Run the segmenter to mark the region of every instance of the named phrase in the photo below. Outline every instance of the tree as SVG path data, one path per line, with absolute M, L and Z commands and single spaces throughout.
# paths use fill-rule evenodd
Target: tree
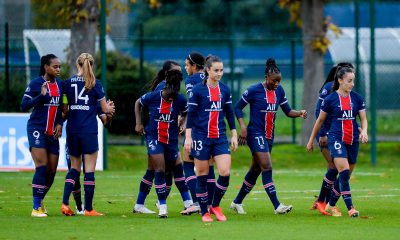
M 329 28 L 336 34 L 340 34 L 340 29 L 330 22 L 330 17 L 324 17 L 324 5 L 328 0 L 279 0 L 280 6 L 288 9 L 291 15 L 291 21 L 292 21 L 302 28 L 303 40 L 303 73 L 304 91 L 308 91 L 303 94 L 302 103 L 303 108 L 309 112 L 309 117 L 303 121 L 300 144 L 305 145 L 312 130 L 315 120 L 312 113 L 314 112 L 315 104 L 322 81 L 324 77 L 324 55 L 329 47 L 330 42 L 326 35 Z
M 76 71 L 75 61 L 80 54 L 80 53 L 85 52 L 92 54 L 94 57 L 96 38 L 99 23 L 100 11 L 99 0 L 65 0 L 61 2 L 52 0 L 32 0 L 32 5 L 36 15 L 34 22 L 37 27 L 67 28 L 71 28 L 71 38 L 68 56 L 68 60 L 70 68 L 70 75 L 77 72 Z M 130 0 L 129 2 L 121 0 L 107 0 L 107 10 L 112 9 L 116 9 L 122 12 L 129 11 L 129 3 L 135 3 L 137 0 Z
M 71 13 L 71 38 L 69 52 L 69 57 L 70 75 L 76 72 L 76 66 L 75 62 L 79 55 L 83 52 L 89 53 L 94 56 L 95 52 L 95 47 L 97 30 L 99 19 L 99 5 L 97 0 L 74 0 L 72 3 L 74 7 Z

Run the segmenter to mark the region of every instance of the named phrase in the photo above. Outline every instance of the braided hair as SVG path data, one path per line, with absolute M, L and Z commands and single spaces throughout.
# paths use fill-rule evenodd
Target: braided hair
M 265 76 L 269 76 L 273 74 L 280 74 L 281 72 L 276 63 L 275 59 L 271 58 L 270 58 L 266 61 Z

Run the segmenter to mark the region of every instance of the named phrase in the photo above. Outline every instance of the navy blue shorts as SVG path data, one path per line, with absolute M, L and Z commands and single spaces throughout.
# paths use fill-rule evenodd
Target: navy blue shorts
M 27 134 L 29 145 L 29 149 L 33 148 L 45 148 L 49 152 L 56 155 L 59 155 L 59 140 L 54 138 L 53 136 L 47 135 L 42 131 L 36 130 L 32 129 L 34 130 L 27 130 Z
M 179 155 L 178 141 L 171 141 L 167 144 L 160 142 L 156 139 L 152 137 L 146 136 L 146 141 L 147 151 L 148 155 L 160 154 L 164 154 L 164 157 L 165 161 L 176 161 Z
M 320 130 L 317 134 L 316 139 L 316 141 L 319 147 L 321 152 L 322 152 L 323 149 L 327 148 L 328 150 L 328 146 L 321 147 L 319 144 L 319 139 L 321 135 L 321 131 Z
M 247 143 L 253 155 L 256 152 L 267 152 L 271 153 L 272 151 L 272 147 L 273 143 L 272 139 L 266 139 L 265 134 L 248 134 L 247 139 Z
M 68 146 L 69 154 L 76 157 L 81 155 L 84 154 L 91 154 L 96 152 L 99 150 L 98 137 L 97 133 L 87 133 L 83 134 L 79 133 L 67 133 L 67 139 L 66 141 Z
M 229 143 L 226 137 L 227 136 L 222 136 L 219 138 L 208 138 L 205 136 L 198 135 L 194 134 L 192 137 L 193 140 L 190 155 L 199 160 L 207 160 L 207 161 L 212 157 L 224 154 L 230 154 L 231 152 L 230 153 Z
M 355 142 L 351 145 L 343 143 L 342 140 L 333 136 L 328 136 L 328 145 L 330 152 L 331 156 L 334 158 L 347 158 L 350 165 L 351 164 L 356 164 L 358 155 L 359 147 L 359 142 Z

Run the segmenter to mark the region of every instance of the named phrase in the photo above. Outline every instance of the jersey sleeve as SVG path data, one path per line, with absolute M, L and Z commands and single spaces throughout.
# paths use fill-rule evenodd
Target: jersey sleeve
M 140 101 L 139 99 L 140 104 L 144 107 L 148 107 L 149 104 L 151 99 L 152 92 L 148 92 L 150 93 L 147 93 L 141 96 Z
M 358 106 L 359 112 L 364 111 L 366 111 L 366 104 L 364 98 L 360 95 L 357 94 L 358 98 L 357 96 L 358 103 Z
M 325 98 L 323 102 L 321 104 L 321 111 L 323 111 L 327 113 L 328 114 L 332 113 L 331 112 L 330 102 L 332 98 L 330 97 L 326 97 L 328 98 Z
M 186 127 L 190 129 L 192 127 L 197 115 L 197 112 L 199 100 L 199 95 L 195 88 L 193 90 L 189 96 L 188 104 L 188 112 L 187 123 Z
M 27 111 L 36 105 L 44 101 L 45 101 L 48 96 L 48 94 L 47 93 L 44 97 L 41 93 L 41 85 L 36 81 L 31 81 L 25 91 L 22 99 L 20 109 L 21 107 L 21 111 Z
M 184 96 L 180 94 L 179 96 L 180 108 L 180 112 L 185 113 L 187 113 L 188 109 L 187 105 L 187 101 L 185 97 Z
M 288 115 L 291 110 L 292 110 L 288 101 L 286 97 L 286 95 L 284 90 L 281 86 L 280 88 L 280 92 L 279 99 L 278 101 L 281 108 L 283 112 L 287 115 Z
M 242 94 L 241 98 L 238 101 L 235 106 L 235 114 L 238 119 L 241 118 L 243 118 L 243 109 L 249 102 L 251 97 L 252 92 L 251 88 L 249 88 Z
M 228 88 L 227 89 L 225 95 L 226 96 L 225 100 L 226 99 L 224 106 L 224 111 L 226 115 L 226 118 L 228 122 L 228 124 L 231 130 L 234 129 L 236 129 L 235 122 L 235 115 L 233 111 L 232 104 L 232 96 Z
M 96 83 L 94 87 L 96 94 L 96 99 L 97 101 L 101 101 L 101 100 L 105 99 L 105 94 L 104 89 L 100 81 L 98 80 L 96 80 Z

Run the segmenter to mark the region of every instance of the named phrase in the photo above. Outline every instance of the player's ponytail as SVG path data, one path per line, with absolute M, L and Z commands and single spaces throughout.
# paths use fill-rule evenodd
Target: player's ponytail
M 339 79 L 343 79 L 347 73 L 354 73 L 354 69 L 348 66 L 346 66 L 342 67 L 338 66 L 333 85 L 332 87 L 333 91 L 335 91 L 339 89 L 339 85 L 340 85 L 338 81 Z
M 53 54 L 49 54 L 42 56 L 40 60 L 41 64 L 40 67 L 40 71 L 39 76 L 44 76 L 46 73 L 45 69 L 45 65 L 50 65 L 51 61 L 52 60 L 57 58 L 58 57 Z
M 176 62 L 171 60 L 168 60 L 164 62 L 162 69 L 160 69 L 155 78 L 153 78 L 150 82 L 145 85 L 145 88 L 147 88 L 151 91 L 154 91 L 157 86 L 161 81 L 165 80 L 165 75 L 167 71 L 172 70 L 170 69 L 174 66 L 178 66 L 180 65 Z
M 76 63 L 85 81 L 85 88 L 86 90 L 90 90 L 94 87 L 96 83 L 96 79 L 93 71 L 94 59 L 92 55 L 88 53 L 83 53 L 77 58 Z
M 336 65 L 337 66 L 332 67 L 328 74 L 328 75 L 319 92 L 321 93 L 322 90 L 324 85 L 335 80 L 336 75 L 338 70 L 338 67 L 348 67 L 354 69 L 354 67 L 351 63 L 347 62 L 341 62 Z

